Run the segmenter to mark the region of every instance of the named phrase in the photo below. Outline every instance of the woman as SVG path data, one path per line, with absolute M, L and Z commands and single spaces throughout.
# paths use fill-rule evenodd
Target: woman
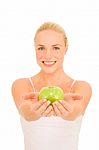
M 37 62 L 41 69 L 39 73 L 38 73 L 32 77 L 28 78 L 19 79 L 14 82 L 12 86 L 12 94 L 15 101 L 16 106 L 19 112 L 21 119 L 22 128 L 23 128 L 25 146 L 25 150 L 67 150 L 77 150 L 79 132 L 83 115 L 89 102 L 92 92 L 91 86 L 88 82 L 84 81 L 75 80 L 65 73 L 63 66 L 64 57 L 67 51 L 68 46 L 67 39 L 65 32 L 63 28 L 57 24 L 49 22 L 46 22 L 40 26 L 35 35 L 34 42 Z M 38 97 L 40 89 L 45 86 L 49 86 L 52 85 L 58 86 L 62 88 L 65 94 L 65 99 L 50 104 L 50 102 L 45 99 L 38 101 Z

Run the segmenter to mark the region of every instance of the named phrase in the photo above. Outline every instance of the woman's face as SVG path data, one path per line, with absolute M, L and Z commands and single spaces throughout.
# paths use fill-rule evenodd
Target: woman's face
M 39 65 L 44 72 L 48 73 L 52 73 L 58 69 L 60 69 L 63 65 L 64 56 L 66 52 L 66 47 L 64 42 L 64 38 L 62 34 L 62 33 L 57 32 L 52 30 L 45 30 L 43 31 L 39 31 L 41 32 L 37 33 L 35 41 L 36 57 L 38 65 Z

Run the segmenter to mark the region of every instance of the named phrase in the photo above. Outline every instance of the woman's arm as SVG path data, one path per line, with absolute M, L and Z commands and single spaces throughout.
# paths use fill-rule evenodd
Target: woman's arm
M 47 112 L 48 114 L 50 113 L 52 108 L 50 107 L 48 107 L 50 103 L 47 101 L 46 100 L 38 101 L 38 93 L 34 93 L 29 90 L 28 80 L 26 79 L 20 79 L 18 80 L 17 80 L 13 83 L 12 88 L 12 93 L 15 103 L 20 115 L 24 117 L 26 119 L 24 120 L 31 121 L 36 120 L 40 118 L 43 114 L 44 116 L 44 112 Z
M 84 114 L 84 113 L 89 102 L 92 94 L 92 89 L 90 85 L 88 85 L 90 84 L 84 81 L 77 81 L 76 85 L 75 83 L 74 93 L 70 93 L 68 96 L 68 93 L 65 97 L 65 100 L 61 100 L 63 101 L 53 103 L 53 107 L 56 115 L 60 116 L 64 119 L 69 120 L 73 120 L 75 119 L 82 114 Z

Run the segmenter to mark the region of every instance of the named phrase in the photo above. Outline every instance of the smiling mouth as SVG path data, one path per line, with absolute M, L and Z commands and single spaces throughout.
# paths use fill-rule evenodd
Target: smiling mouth
M 47 66 L 51 66 L 55 64 L 57 62 L 55 61 L 42 61 L 43 64 Z

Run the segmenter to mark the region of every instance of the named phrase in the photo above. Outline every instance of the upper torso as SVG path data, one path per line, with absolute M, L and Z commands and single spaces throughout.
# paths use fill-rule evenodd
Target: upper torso
M 21 123 L 24 135 L 25 146 L 25 150 L 61 150 L 77 150 L 78 142 L 79 133 L 81 125 L 82 117 L 82 115 L 73 121 L 64 120 L 60 117 L 54 117 L 56 116 L 48 117 L 42 117 L 38 120 L 36 121 L 32 121 L 30 122 L 26 121 L 22 116 L 21 119 Z M 72 89 L 73 91 L 73 87 L 76 82 L 77 81 L 71 81 L 71 87 L 69 84 L 69 89 L 66 90 L 69 92 L 71 92 Z M 30 80 L 30 83 L 33 91 L 36 90 L 34 85 L 33 80 Z

